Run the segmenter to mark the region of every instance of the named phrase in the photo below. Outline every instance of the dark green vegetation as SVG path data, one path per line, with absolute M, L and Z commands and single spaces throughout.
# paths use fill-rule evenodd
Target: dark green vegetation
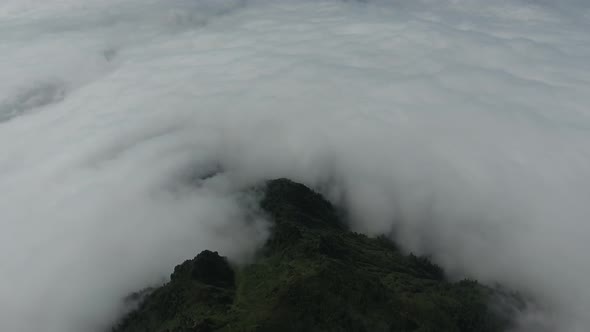
M 470 280 L 454 283 L 446 281 L 442 270 L 425 258 L 404 254 L 385 238 L 371 238 L 348 231 L 340 221 L 332 205 L 305 186 L 283 179 L 268 182 L 261 205 L 274 222 L 273 234 L 255 263 L 242 267 L 232 267 L 225 259 L 214 252 L 206 251 L 176 267 L 168 283 L 149 294 L 137 310 L 125 317 L 113 331 L 118 332 L 137 332 L 273 331 L 503 331 L 510 321 L 488 305 L 495 294 L 493 290 Z

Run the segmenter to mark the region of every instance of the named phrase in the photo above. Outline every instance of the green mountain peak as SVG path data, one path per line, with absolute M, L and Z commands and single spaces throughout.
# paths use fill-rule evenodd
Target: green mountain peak
M 510 326 L 511 317 L 493 303 L 500 292 L 471 280 L 453 282 L 446 280 L 442 269 L 426 258 L 404 253 L 385 237 L 373 238 L 348 231 L 332 205 L 319 194 L 303 185 L 283 178 L 267 182 L 260 206 L 274 222 L 272 234 L 259 256 L 254 262 L 245 266 L 233 266 L 216 252 L 204 251 L 176 267 L 169 282 L 145 295 L 138 308 L 124 317 L 112 331 L 119 332 L 298 331 L 483 331 L 504 331 Z

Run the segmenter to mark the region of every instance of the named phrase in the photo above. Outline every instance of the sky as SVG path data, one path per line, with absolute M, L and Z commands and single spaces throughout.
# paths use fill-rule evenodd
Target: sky
M 166 281 L 175 265 L 205 249 L 216 250 L 238 264 L 247 264 L 271 232 L 270 224 L 256 207 L 258 198 L 246 189 L 267 179 L 285 176 L 313 187 L 349 212 L 351 229 L 371 235 L 387 234 L 409 252 L 429 255 L 455 279 L 469 277 L 519 290 L 535 301 L 519 319 L 518 331 L 586 331 L 590 329 L 590 261 L 587 256 L 590 233 L 590 27 L 590 3 L 585 1 L 505 0 L 376 0 L 370 1 L 288 0 L 5 0 L 0 3 L 0 255 L 0 330 L 19 332 L 105 331 L 122 313 L 122 299 L 131 292 Z

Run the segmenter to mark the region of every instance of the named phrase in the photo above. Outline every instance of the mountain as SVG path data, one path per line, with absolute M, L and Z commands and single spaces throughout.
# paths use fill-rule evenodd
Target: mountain
M 124 332 L 292 331 L 504 331 L 511 325 L 511 315 L 494 304 L 502 292 L 470 280 L 452 282 L 446 279 L 443 270 L 426 258 L 404 253 L 385 237 L 372 238 L 349 231 L 332 205 L 319 194 L 304 186 L 286 179 L 279 179 L 266 182 L 261 207 L 274 223 L 272 235 L 253 263 L 245 266 L 234 266 L 216 252 L 205 251 L 175 267 L 169 282 L 160 287 L 135 294 L 135 298 L 143 298 L 137 309 L 123 318 L 111 331 Z

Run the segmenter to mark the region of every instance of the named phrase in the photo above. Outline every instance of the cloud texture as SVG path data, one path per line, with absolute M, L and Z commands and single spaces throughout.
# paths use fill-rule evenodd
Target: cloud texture
M 468 276 L 524 290 L 545 306 L 524 316 L 522 330 L 587 331 L 590 326 L 590 261 L 587 256 L 590 227 L 590 31 L 590 6 L 585 1 L 481 0 L 361 1 L 55 0 L 5 0 L 0 8 L 0 331 L 99 331 L 108 326 L 120 311 L 120 299 L 130 292 L 166 279 L 174 265 L 204 249 L 218 250 L 237 261 L 244 261 L 265 241 L 268 225 L 252 208 L 256 201 L 242 190 L 263 179 L 285 176 L 319 188 L 350 212 L 352 228 L 370 234 L 389 233 L 408 250 L 430 255 L 457 277 Z

